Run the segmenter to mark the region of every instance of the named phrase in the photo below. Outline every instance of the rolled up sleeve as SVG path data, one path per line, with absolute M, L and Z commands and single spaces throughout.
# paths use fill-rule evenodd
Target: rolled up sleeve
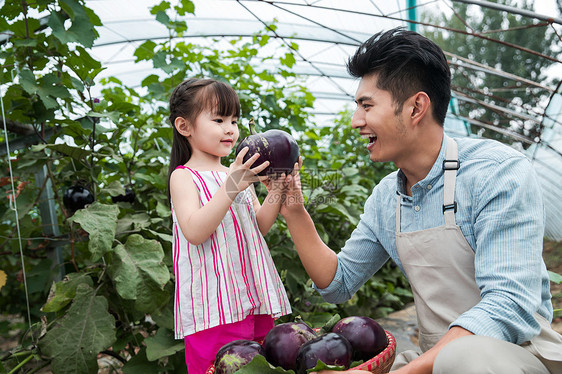
M 332 303 L 342 303 L 350 299 L 355 293 L 389 258 L 388 254 L 377 239 L 377 237 L 373 229 L 379 225 L 376 218 L 375 191 L 368 199 L 365 205 L 364 211 L 360 218 L 358 225 L 337 256 L 338 260 L 337 270 L 334 279 L 326 288 L 322 289 L 315 287 L 325 300 Z

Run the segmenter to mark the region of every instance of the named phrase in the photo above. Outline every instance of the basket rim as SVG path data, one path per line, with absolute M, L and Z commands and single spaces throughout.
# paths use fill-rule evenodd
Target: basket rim
M 351 367 L 350 369 L 365 370 L 370 370 L 372 364 L 379 364 L 383 363 L 392 358 L 393 358 L 396 352 L 396 339 L 389 331 L 385 330 L 386 335 L 387 337 L 388 343 L 385 349 L 372 358 L 355 367 Z

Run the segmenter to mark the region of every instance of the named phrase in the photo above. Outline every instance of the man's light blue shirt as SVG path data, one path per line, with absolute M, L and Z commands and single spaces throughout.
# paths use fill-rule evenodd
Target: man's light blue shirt
M 481 294 L 481 301 L 454 321 L 450 326 L 460 326 L 478 335 L 486 335 L 518 344 L 528 341 L 539 333 L 540 327 L 533 316 L 537 312 L 548 320 L 553 320 L 549 278 L 542 256 L 544 228 L 544 210 L 538 180 L 530 162 L 523 154 L 496 141 L 467 138 L 455 138 L 459 151 L 460 168 L 457 173 L 455 197 L 458 207 L 455 217 L 457 224 L 475 253 L 475 279 Z M 390 258 L 404 271 L 395 245 L 396 219 L 396 200 L 399 193 L 403 198 L 401 212 L 401 232 L 412 232 L 444 225 L 443 206 L 443 163 L 446 148 L 443 142 L 439 155 L 428 175 L 412 187 L 412 197 L 405 194 L 405 180 L 401 171 L 391 173 L 376 186 L 366 203 L 358 225 L 338 255 L 338 265 L 335 277 L 327 288 L 318 290 L 327 302 L 340 303 L 346 301 Z M 452 285 L 455 279 L 449 279 Z

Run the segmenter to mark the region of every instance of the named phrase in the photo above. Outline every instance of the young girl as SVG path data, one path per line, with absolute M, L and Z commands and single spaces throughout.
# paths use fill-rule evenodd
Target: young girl
M 202 374 L 213 363 L 216 353 L 224 344 L 237 339 L 261 340 L 274 325 L 274 318 L 291 313 L 288 299 L 263 236 L 268 232 L 277 217 L 280 207 L 280 183 L 269 183 L 268 179 L 255 175 L 268 166 L 268 162 L 254 166 L 259 154 L 254 154 L 245 164 L 242 159 L 249 149 L 243 149 L 229 167 L 223 166 L 220 160 L 231 152 L 239 136 L 237 121 L 240 114 L 240 102 L 235 92 L 229 85 L 210 79 L 189 79 L 178 85 L 170 97 L 170 120 L 173 127 L 173 140 L 169 173 L 169 192 L 172 206 L 174 247 L 173 260 L 176 279 L 175 304 L 175 338 L 185 340 L 185 355 L 189 374 Z M 253 182 L 262 181 L 268 188 L 268 194 L 261 207 L 253 189 Z

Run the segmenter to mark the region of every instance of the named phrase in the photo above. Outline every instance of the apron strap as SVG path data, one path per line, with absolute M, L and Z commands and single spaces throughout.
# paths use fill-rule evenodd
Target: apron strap
M 457 204 L 454 199 L 456 178 L 456 173 L 460 166 L 460 163 L 458 159 L 458 154 L 457 143 L 451 138 L 444 134 L 447 142 L 445 160 L 443 161 L 444 179 L 444 195 L 443 212 L 446 225 L 456 225 L 455 218 L 455 214 L 457 210 Z
M 401 230 L 401 201 L 402 199 L 399 193 L 397 197 L 396 216 L 396 232 L 400 232 Z

